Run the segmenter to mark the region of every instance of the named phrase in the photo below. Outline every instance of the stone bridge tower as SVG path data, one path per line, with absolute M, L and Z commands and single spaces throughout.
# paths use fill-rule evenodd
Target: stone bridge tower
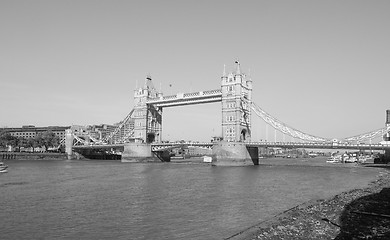
M 384 139 L 386 141 L 390 141 L 390 131 L 389 133 L 390 129 L 390 110 L 386 110 L 386 120 L 385 125 L 387 129 L 387 133 L 385 134 Z
M 252 83 L 251 79 L 241 72 L 240 63 L 236 61 L 236 68 L 234 72 L 226 74 L 225 68 L 221 80 L 222 102 L 222 133 L 223 141 L 214 143 L 212 151 L 213 151 L 213 156 L 212 165 L 221 166 L 234 166 L 253 165 L 258 165 L 258 147 L 250 147 L 245 144 L 251 140 L 251 111 Z
M 148 104 L 148 100 L 160 97 L 161 93 L 158 92 L 153 85 L 151 77 L 147 76 L 145 80 L 144 86 L 139 88 L 134 91 L 134 111 L 133 115 L 134 121 L 134 132 L 133 136 L 136 142 L 142 142 L 146 143 L 159 142 L 161 141 L 162 133 L 162 108 L 156 108 L 152 105 Z
M 385 141 L 390 141 L 390 110 L 386 110 L 386 119 L 385 126 L 387 129 L 386 134 L 384 134 L 383 139 Z M 384 156 L 386 161 L 386 162 L 390 162 L 390 150 L 386 148 Z
M 227 74 L 224 67 L 223 75 L 221 78 L 222 102 L 222 135 L 224 141 L 233 142 L 249 142 L 251 137 L 251 107 L 252 87 L 252 83 L 251 79 L 241 72 L 239 61 L 235 61 L 236 67 L 234 72 Z

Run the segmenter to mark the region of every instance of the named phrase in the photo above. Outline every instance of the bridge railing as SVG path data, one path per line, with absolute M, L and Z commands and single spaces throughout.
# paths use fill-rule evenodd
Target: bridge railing
M 207 97 L 211 96 L 211 97 L 220 95 L 222 93 L 221 89 L 217 89 L 213 90 L 209 90 L 196 92 L 188 93 L 179 93 L 175 95 L 164 96 L 160 98 L 155 98 L 149 99 L 148 98 L 147 103 L 155 103 L 159 102 L 170 101 L 178 99 L 187 99 L 203 97 Z
M 214 90 L 208 90 L 203 92 L 204 95 L 215 95 L 222 94 L 222 93 L 221 89 L 218 89 Z
M 172 95 L 168 96 L 163 96 L 162 100 L 172 100 L 177 98 L 177 95 Z M 151 101 L 158 101 L 162 99 L 156 98 L 155 98 L 153 99 L 148 100 L 148 102 Z
M 192 93 L 184 93 L 183 96 L 184 98 L 191 97 L 197 97 L 202 95 L 204 93 L 202 92 L 194 92 Z

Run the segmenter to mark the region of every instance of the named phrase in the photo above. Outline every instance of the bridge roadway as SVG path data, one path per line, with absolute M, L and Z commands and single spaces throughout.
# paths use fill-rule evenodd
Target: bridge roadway
M 254 146 L 261 147 L 270 147 L 293 148 L 299 148 L 322 149 L 339 149 L 362 150 L 383 150 L 390 149 L 390 145 L 374 144 L 359 144 L 339 143 L 327 142 L 323 143 L 317 142 L 304 143 L 306 142 L 301 143 L 297 142 L 254 142 L 252 143 L 248 143 L 245 145 L 256 147 Z
M 249 147 L 270 147 L 293 148 L 299 148 L 322 149 L 338 149 L 361 150 L 383 150 L 390 149 L 390 145 L 374 144 L 359 144 L 337 143 L 318 143 L 314 142 L 310 143 L 288 142 L 267 142 L 257 142 L 245 143 Z M 212 149 L 214 143 L 210 142 L 203 143 L 197 142 L 186 142 L 182 143 L 152 143 L 151 146 L 153 152 L 168 150 L 175 148 L 184 147 L 196 147 L 203 148 Z M 120 144 L 84 145 L 73 146 L 73 149 L 114 149 L 123 148 L 126 144 Z
M 125 143 L 124 145 L 123 143 L 121 144 L 104 144 L 86 145 L 80 145 L 72 146 L 72 149 L 76 150 L 79 149 L 112 149 L 124 148 Z

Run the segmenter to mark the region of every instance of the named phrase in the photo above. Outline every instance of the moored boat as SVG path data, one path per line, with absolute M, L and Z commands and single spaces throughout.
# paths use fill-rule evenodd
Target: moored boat
M 211 163 L 212 161 L 212 157 L 208 156 L 203 156 L 203 162 L 207 163 Z
M 341 155 L 335 155 L 333 156 L 332 156 L 325 162 L 330 163 L 339 163 L 341 160 Z

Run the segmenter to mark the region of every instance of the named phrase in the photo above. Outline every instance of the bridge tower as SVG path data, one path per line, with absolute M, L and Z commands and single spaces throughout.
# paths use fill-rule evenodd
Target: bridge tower
M 390 131 L 389 133 L 390 129 L 390 110 L 386 110 L 386 120 L 385 125 L 387 129 L 387 131 L 385 135 L 384 137 L 383 135 L 384 140 L 386 141 L 390 141 Z
M 156 108 L 152 105 L 147 103 L 148 99 L 160 97 L 162 94 L 157 91 L 153 85 L 151 76 L 147 76 L 145 80 L 144 86 L 140 87 L 134 91 L 134 111 L 133 115 L 134 121 L 134 137 L 137 142 L 142 142 L 146 143 L 159 142 L 161 141 L 162 133 L 162 108 Z
M 385 125 L 387 129 L 386 133 L 383 137 L 383 140 L 386 141 L 390 141 L 390 110 L 386 110 L 386 120 Z M 384 156 L 387 162 L 390 162 L 390 150 L 386 148 Z
M 250 142 L 251 136 L 251 108 L 252 86 L 252 79 L 241 72 L 239 61 L 235 61 L 236 67 L 235 72 L 231 72 L 227 76 L 225 66 L 221 79 L 222 101 L 222 136 L 224 141 L 233 142 Z
M 233 166 L 258 165 L 258 147 L 249 147 L 245 144 L 251 140 L 251 108 L 252 86 L 251 78 L 241 72 L 239 61 L 235 61 L 236 66 L 235 71 L 228 74 L 226 74 L 225 67 L 221 78 L 222 122 L 222 133 L 223 141 L 217 142 L 213 145 L 213 156 L 212 165 L 219 166 Z

